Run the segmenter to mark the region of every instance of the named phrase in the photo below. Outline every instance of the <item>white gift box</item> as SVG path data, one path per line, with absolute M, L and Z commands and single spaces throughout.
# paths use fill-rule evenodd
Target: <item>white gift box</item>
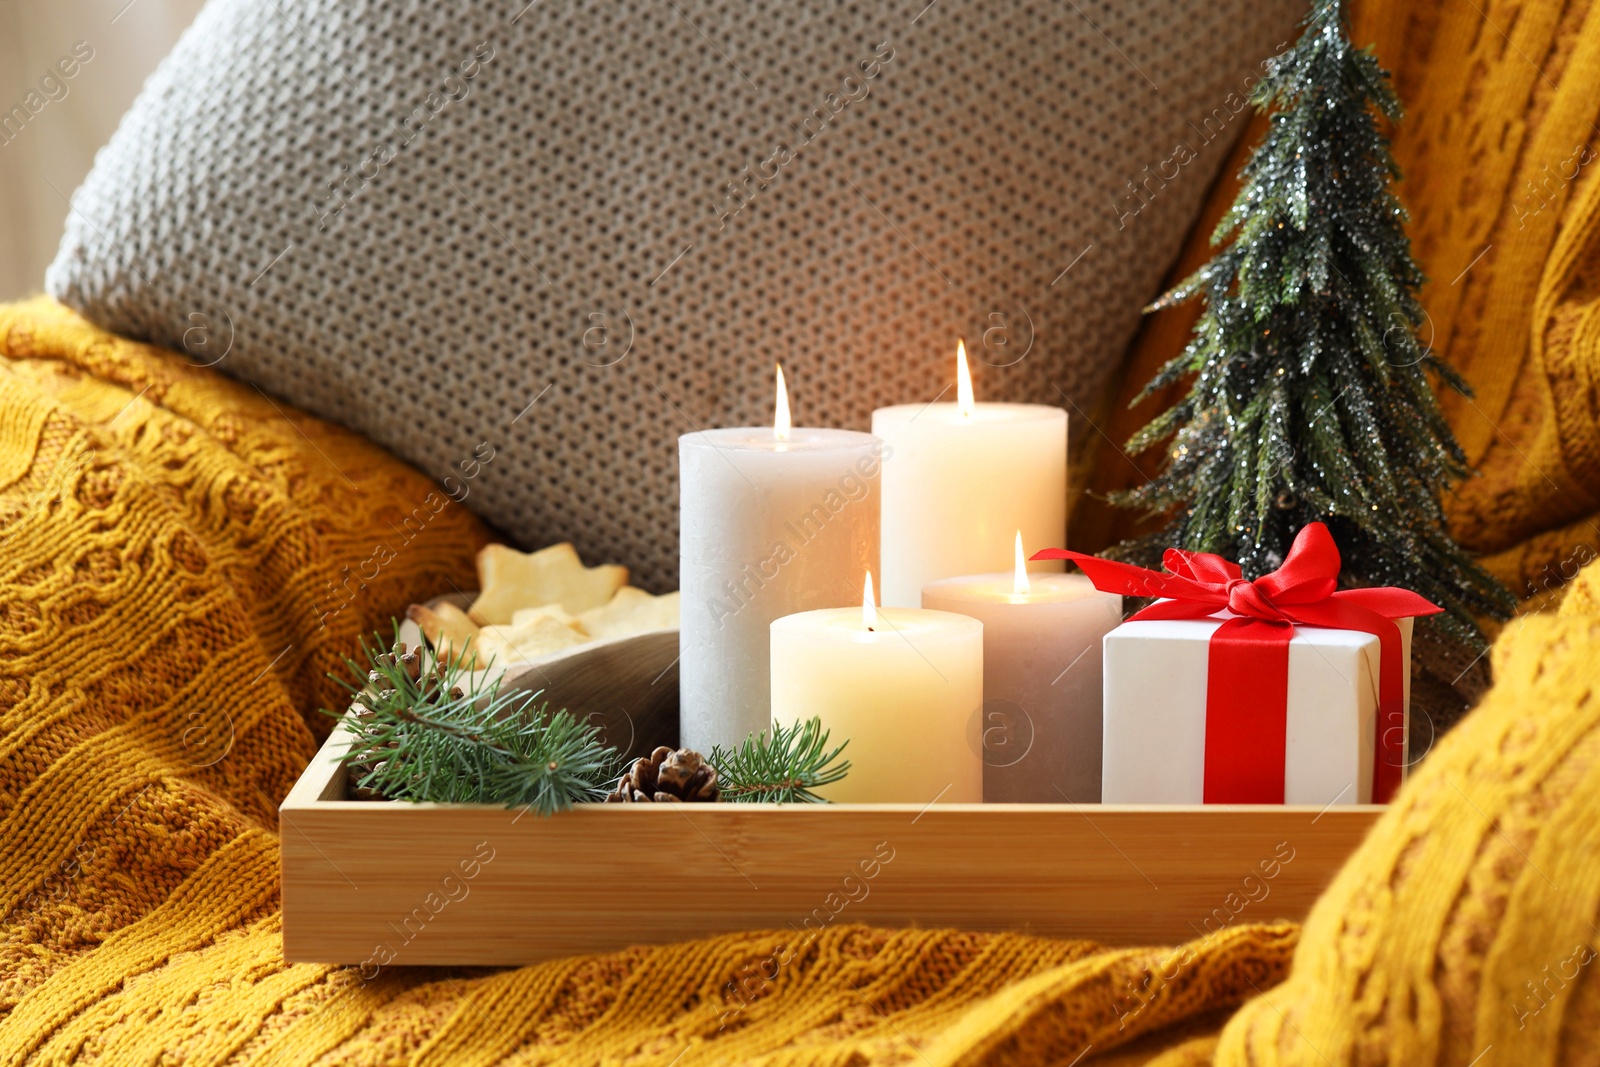
M 1126 621 L 1104 637 L 1103 803 L 1111 804 L 1203 804 L 1209 640 L 1230 613 L 1221 611 L 1209 619 Z M 1371 803 L 1380 673 L 1380 639 L 1365 632 L 1298 626 L 1289 646 L 1284 802 L 1320 806 Z M 1406 719 L 1409 725 L 1409 665 L 1412 618 L 1395 619 L 1401 633 Z

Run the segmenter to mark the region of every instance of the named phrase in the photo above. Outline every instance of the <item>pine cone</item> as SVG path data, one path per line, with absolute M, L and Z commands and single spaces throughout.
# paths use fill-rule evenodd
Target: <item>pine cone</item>
M 371 772 L 381 769 L 384 765 L 383 760 L 375 763 L 352 763 L 349 768 L 348 789 L 349 799 L 360 801 L 381 801 L 389 799 L 380 791 L 374 787 L 357 784 L 362 777 Z
M 375 661 L 387 667 L 401 666 L 411 680 L 423 688 L 422 702 L 426 705 L 439 703 L 445 699 L 460 700 L 463 694 L 459 686 L 444 691 L 443 684 L 449 675 L 447 665 L 435 659 L 430 667 L 421 645 L 409 647 L 403 642 L 396 642 L 389 651 L 375 654 Z M 369 721 L 375 716 L 371 705 L 379 703 L 390 704 L 395 700 L 395 689 L 379 688 L 388 684 L 391 679 L 379 670 L 369 670 L 367 683 L 349 706 L 347 713 L 350 718 L 359 721 Z M 347 793 L 350 799 L 366 801 L 388 800 L 378 788 L 355 784 L 363 777 L 385 764 L 381 759 L 349 764 Z M 381 747 L 392 749 L 400 747 L 398 741 L 390 741 Z
M 635 803 L 666 802 L 717 802 L 720 797 L 716 771 L 700 753 L 687 749 L 676 750 L 663 746 L 655 749 L 650 757 L 637 759 L 621 777 L 615 789 L 606 798 L 606 802 Z
M 412 681 L 421 682 L 424 665 L 421 645 L 409 649 L 404 642 L 396 642 L 390 651 L 377 654 L 376 658 L 386 666 L 402 666 Z M 366 690 L 374 694 L 378 692 L 376 686 L 387 680 L 376 670 L 369 670 Z M 442 666 L 435 664 L 436 675 L 442 680 L 444 673 Z

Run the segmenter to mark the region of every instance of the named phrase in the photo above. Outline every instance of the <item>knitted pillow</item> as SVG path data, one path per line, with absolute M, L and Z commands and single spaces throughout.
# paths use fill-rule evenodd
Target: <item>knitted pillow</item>
M 1218 163 L 1242 126 L 1258 65 L 1292 34 L 1298 3 L 1236 0 L 1176 7 L 1160 0 L 901 5 L 727 1 L 477 4 L 390 0 L 213 0 L 147 85 L 78 194 L 47 288 L 100 326 L 170 346 L 377 439 L 440 479 L 448 492 L 525 544 L 572 539 L 587 558 L 626 560 L 646 587 L 670 587 L 676 579 L 676 435 L 702 427 L 770 421 L 773 362 L 786 364 L 799 422 L 866 429 L 874 405 L 936 398 L 950 384 L 956 337 L 973 344 L 980 397 L 1068 405 L 1077 439 L 1193 217 Z

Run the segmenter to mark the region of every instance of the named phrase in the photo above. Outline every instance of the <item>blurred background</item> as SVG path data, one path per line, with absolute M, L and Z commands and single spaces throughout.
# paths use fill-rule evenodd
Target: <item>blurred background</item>
M 60 240 L 71 194 L 87 174 L 97 149 L 108 139 L 145 80 L 197 13 L 204 0 L 0 0 L 0 301 L 40 292 L 45 270 Z

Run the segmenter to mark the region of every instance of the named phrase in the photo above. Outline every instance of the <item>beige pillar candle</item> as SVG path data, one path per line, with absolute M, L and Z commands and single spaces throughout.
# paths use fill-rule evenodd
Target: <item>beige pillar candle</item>
M 830 745 L 849 739 L 843 755 L 853 766 L 845 779 L 818 791 L 833 802 L 976 803 L 983 799 L 983 767 L 978 726 L 982 700 L 983 625 L 964 615 L 917 609 L 875 609 L 868 574 L 863 606 L 801 612 L 774 621 L 771 627 L 772 721 L 786 725 L 817 716 L 831 733 Z
M 956 403 L 910 404 L 876 409 L 871 431 L 887 445 L 882 477 L 882 593 L 885 606 L 917 607 L 924 584 L 943 578 L 1004 570 L 1010 565 L 1008 537 L 1019 528 L 1029 544 L 1062 544 L 1066 528 L 1067 458 L 1067 413 L 1061 408 L 1034 404 L 976 403 L 963 345 L 958 345 Z M 1061 572 L 1058 561 L 1040 561 L 1029 566 L 1036 573 Z
M 860 573 L 877 565 L 881 441 L 859 432 L 791 427 L 787 392 L 778 371 L 774 427 L 709 429 L 680 437 L 681 526 L 680 545 L 680 741 L 706 754 L 717 744 L 730 747 L 767 728 L 772 720 L 768 663 L 771 621 L 799 611 L 851 602 Z
M 922 607 L 970 615 L 984 623 L 983 793 L 985 802 L 1100 803 L 1102 772 L 1102 644 L 1104 636 L 1121 623 L 1122 597 L 1097 590 L 1083 574 L 1027 574 L 1020 531 L 1015 542 L 1015 568 L 1010 572 L 945 579 L 923 587 Z

